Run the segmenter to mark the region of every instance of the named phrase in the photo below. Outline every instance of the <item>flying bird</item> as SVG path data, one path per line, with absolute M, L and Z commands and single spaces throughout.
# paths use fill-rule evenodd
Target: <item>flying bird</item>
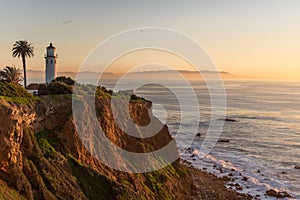
M 62 22 L 65 24 L 73 23 L 72 22 L 71 20 L 70 20 Z

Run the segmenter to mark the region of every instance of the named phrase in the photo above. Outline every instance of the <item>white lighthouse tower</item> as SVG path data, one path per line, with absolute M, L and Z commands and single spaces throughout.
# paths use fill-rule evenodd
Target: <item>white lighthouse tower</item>
M 47 47 L 46 52 L 45 58 L 46 62 L 46 71 L 45 69 L 46 77 L 46 83 L 49 84 L 56 76 L 56 64 L 57 54 L 54 52 L 56 52 L 56 48 L 50 42 L 50 46 Z

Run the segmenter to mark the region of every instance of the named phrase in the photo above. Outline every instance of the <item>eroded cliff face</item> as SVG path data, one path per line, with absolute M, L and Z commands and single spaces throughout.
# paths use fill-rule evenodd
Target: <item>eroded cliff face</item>
M 21 149 L 21 144 L 23 140 L 23 134 L 24 130 L 32 126 L 32 124 L 35 118 L 35 113 L 33 109 L 27 106 L 22 106 L 13 104 L 8 102 L 4 100 L 0 100 L 0 132 L 0 162 L 1 170 L 6 171 L 8 167 L 12 164 L 18 165 L 21 169 L 23 166 L 23 155 Z
M 146 173 L 128 173 L 115 170 L 103 164 L 91 154 L 83 144 L 78 134 L 72 115 L 72 98 L 67 95 L 43 97 L 32 106 L 21 106 L 1 100 L 0 105 L 0 177 L 9 187 L 14 189 L 28 199 L 189 199 L 192 187 L 192 180 L 184 167 L 180 165 L 178 161 L 158 171 Z M 161 131 L 151 138 L 141 139 L 133 137 L 123 132 L 118 126 L 114 119 L 110 105 L 110 99 L 106 97 L 99 97 L 96 102 L 96 107 L 99 124 L 104 131 L 107 138 L 116 145 L 131 152 L 148 152 L 159 149 L 169 143 L 171 139 L 168 129 L 157 120 L 154 122 L 163 127 Z M 152 108 L 150 103 L 145 101 L 130 103 L 130 115 L 137 124 L 146 125 L 149 121 L 152 113 L 147 110 Z M 122 161 L 118 154 L 111 154 L 118 164 L 122 165 Z M 81 122 L 83 126 L 89 127 L 91 122 L 88 118 Z M 172 147 L 176 152 L 176 144 Z M 83 106 L 82 114 L 86 113 Z M 119 110 L 120 115 L 125 111 Z

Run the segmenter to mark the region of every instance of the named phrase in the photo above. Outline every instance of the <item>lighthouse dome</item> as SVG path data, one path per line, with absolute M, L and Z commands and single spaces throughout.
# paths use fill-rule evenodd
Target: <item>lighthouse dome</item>
M 55 48 L 52 44 L 52 43 L 49 44 L 51 45 L 46 48 L 49 49 L 55 49 Z

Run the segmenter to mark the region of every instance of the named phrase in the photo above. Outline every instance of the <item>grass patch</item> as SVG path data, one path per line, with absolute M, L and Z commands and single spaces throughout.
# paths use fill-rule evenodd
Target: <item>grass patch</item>
M 10 102 L 19 104 L 24 105 L 31 105 L 37 98 L 32 95 L 24 88 L 22 86 L 10 83 L 0 83 L 0 97 Z
M 33 95 L 32 95 L 24 88 L 20 85 L 9 83 L 0 83 L 0 94 L 1 96 L 14 97 L 22 97 L 33 98 Z
M 33 101 L 33 100 L 26 97 L 12 97 L 0 96 L 0 98 L 1 98 L 9 102 L 14 103 L 21 105 L 32 105 Z
M 52 131 L 48 130 L 44 130 L 35 134 L 38 144 L 41 150 L 42 150 L 46 157 L 48 157 L 55 153 L 56 151 L 54 147 L 53 146 L 57 145 L 57 142 L 50 136 L 54 133 Z
M 16 192 L 16 191 L 9 188 L 5 185 L 0 183 L 0 199 L 3 200 L 9 200 L 16 199 L 21 200 L 25 200 L 27 199 Z
M 42 151 L 47 154 L 50 154 L 55 152 L 55 150 L 50 144 L 47 139 L 43 138 L 39 138 L 38 141 L 38 143 Z
M 164 185 L 167 181 L 171 181 L 173 179 L 177 179 L 180 177 L 173 165 L 168 165 L 168 166 L 159 170 L 147 173 L 144 174 L 146 178 L 146 180 L 144 186 L 145 190 L 149 191 L 150 190 L 152 194 L 158 198 L 159 199 L 172 199 L 172 197 L 170 193 L 165 189 Z
M 77 180 L 84 194 L 91 200 L 99 200 L 103 199 L 104 200 L 115 199 L 116 194 L 114 194 L 114 184 L 106 177 L 98 173 L 98 172 L 87 166 L 82 165 L 79 161 L 72 156 L 71 155 L 67 155 L 68 161 L 71 167 L 73 174 L 73 175 Z
M 158 172 L 154 172 L 156 173 L 146 173 L 145 175 L 147 180 L 146 183 L 147 187 L 152 190 L 152 191 L 158 199 L 172 199 L 171 195 L 167 192 L 169 191 L 165 191 L 165 189 L 162 183 L 166 181 L 161 181 L 160 179 L 163 175 Z

